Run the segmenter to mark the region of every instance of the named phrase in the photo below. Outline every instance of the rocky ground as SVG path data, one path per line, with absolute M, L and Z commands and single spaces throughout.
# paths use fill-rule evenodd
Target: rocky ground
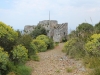
M 80 61 L 77 61 L 73 59 L 69 59 L 66 55 L 65 57 L 65 53 L 62 52 L 63 46 L 65 44 L 61 43 L 59 45 L 52 50 L 50 50 L 46 52 L 42 52 L 38 54 L 40 58 L 40 61 L 39 62 L 35 61 L 28 61 L 26 65 L 30 66 L 31 68 L 32 66 L 33 72 L 32 70 L 32 75 L 86 75 L 87 73 L 86 69 L 85 68 Z

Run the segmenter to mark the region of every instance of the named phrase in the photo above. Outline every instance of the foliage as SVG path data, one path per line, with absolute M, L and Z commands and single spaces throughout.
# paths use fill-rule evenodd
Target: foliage
M 64 47 L 63 52 L 67 52 L 65 53 L 70 56 L 72 58 L 80 58 L 84 56 L 85 54 L 84 46 L 84 42 L 79 40 L 78 38 L 74 38 L 69 40 L 65 43 Z
M 18 45 L 17 47 L 16 45 L 12 51 L 14 62 L 18 64 L 18 63 L 22 62 L 26 62 L 25 61 L 28 57 L 28 50 L 23 46 L 22 45 Z
M 67 52 L 68 52 L 75 43 L 76 41 L 76 39 L 73 39 L 69 40 L 65 43 L 64 48 L 63 50 Z
M 18 65 L 16 70 L 16 74 L 19 75 L 31 75 L 31 70 L 32 72 L 31 68 L 28 67 L 24 65 Z
M 40 35 L 44 35 L 42 34 L 46 35 L 47 33 L 45 28 L 40 25 L 37 25 L 35 29 L 34 29 L 30 35 L 34 38 L 35 38 Z
M 62 42 L 66 42 L 67 40 L 66 36 L 65 38 L 64 36 L 62 39 Z
M 46 43 L 47 47 L 47 49 L 50 49 L 54 47 L 54 42 L 53 44 L 52 38 L 51 40 L 48 36 L 44 35 L 40 35 L 35 38 L 38 40 L 42 40 Z
M 93 26 L 91 24 L 85 23 L 83 23 L 79 25 L 76 29 L 78 31 L 83 31 L 88 32 L 89 31 L 93 31 Z
M 91 75 L 100 75 L 100 67 L 97 67 L 95 68 L 94 69 L 91 73 L 88 74 Z
M 47 50 L 47 46 L 45 42 L 44 41 L 35 39 L 35 40 L 32 41 L 32 45 L 33 43 L 36 47 L 38 52 L 43 52 Z
M 96 33 L 100 33 L 100 22 L 98 23 L 94 26 L 95 32 Z
M 7 52 L 11 52 L 8 50 L 12 50 L 16 39 L 18 36 L 17 32 L 13 30 L 10 26 L 8 26 L 2 22 L 0 22 L 0 46 L 4 48 L 4 50 L 9 51 Z
M 39 61 L 40 59 L 38 55 L 32 55 L 31 54 L 30 59 L 35 61 Z
M 21 37 L 22 33 L 23 32 L 19 30 L 15 31 L 18 33 L 18 37 Z
M 39 57 L 37 55 L 37 47 L 32 41 L 30 44 L 30 49 L 28 53 L 29 54 L 29 58 L 32 60 L 39 61 Z
M 37 52 L 37 47 L 33 42 L 33 40 L 30 44 L 30 48 L 29 55 L 35 55 Z
M 84 58 L 83 62 L 86 68 L 92 68 L 92 69 L 97 67 L 100 66 L 100 58 L 99 57 L 89 56 L 86 55 Z
M 75 37 L 78 37 L 78 31 L 72 30 L 74 31 L 70 31 L 72 32 L 68 35 L 68 39 L 71 39 Z
M 93 34 L 90 39 L 85 45 L 85 47 L 87 51 L 90 55 L 93 55 L 98 56 L 99 55 L 100 57 L 100 49 L 99 51 L 100 47 L 100 34 Z
M 76 29 L 76 32 L 79 34 L 77 34 L 79 38 L 83 40 L 83 41 L 87 41 L 87 40 L 93 33 L 94 28 L 93 27 L 91 24 L 85 23 L 83 23 L 79 25 Z
M 15 72 L 10 72 L 6 75 L 16 75 Z
M 26 34 L 23 35 L 19 38 L 17 40 L 17 45 L 22 44 L 24 47 L 25 45 L 25 49 L 26 47 L 29 51 L 30 49 L 30 42 L 32 41 L 32 37 L 30 35 Z
M 4 51 L 4 49 L 0 47 L 0 74 L 4 74 L 7 68 L 6 66 L 8 61 L 9 61 L 9 57 L 8 53 Z

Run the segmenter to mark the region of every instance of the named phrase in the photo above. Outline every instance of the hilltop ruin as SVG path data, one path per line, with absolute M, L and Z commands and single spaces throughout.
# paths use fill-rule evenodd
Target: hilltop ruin
M 41 25 L 42 26 L 46 29 L 47 33 L 47 36 L 53 39 L 55 43 L 56 42 L 61 42 L 63 38 L 66 38 L 67 40 L 68 28 L 68 23 L 57 24 L 59 23 L 55 20 L 42 20 L 44 21 L 39 21 L 39 23 L 37 25 Z M 28 32 L 26 33 L 31 33 L 34 29 L 36 26 L 36 25 L 31 26 L 32 25 L 27 25 L 24 27 L 24 31 Z

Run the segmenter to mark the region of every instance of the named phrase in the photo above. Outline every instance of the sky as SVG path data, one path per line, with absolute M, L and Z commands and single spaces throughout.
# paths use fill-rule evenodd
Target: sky
M 50 19 L 53 20 L 57 20 L 59 24 L 62 23 L 66 23 L 67 21 L 68 25 L 68 30 L 72 30 L 76 29 L 76 27 L 80 24 L 84 22 L 90 23 L 90 24 L 94 25 L 100 21 L 100 0 L 0 0 L 0 21 L 1 21 L 7 24 L 8 25 L 12 26 L 15 29 L 19 29 L 23 30 L 25 25 L 36 25 L 40 22 L 38 21 L 47 20 L 49 19 L 49 10 L 50 12 Z

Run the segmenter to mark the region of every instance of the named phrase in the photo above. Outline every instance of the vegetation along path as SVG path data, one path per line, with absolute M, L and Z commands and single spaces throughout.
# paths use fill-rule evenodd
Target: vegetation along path
M 59 45 L 52 50 L 50 50 L 46 52 L 42 52 L 38 54 L 40 58 L 40 61 L 39 62 L 35 61 L 28 61 L 26 65 L 30 66 L 31 68 L 32 66 L 33 72 L 32 70 L 32 75 L 86 75 L 86 71 L 87 72 L 83 65 L 82 65 L 80 61 L 75 61 L 77 60 L 66 58 L 68 57 L 64 55 L 66 54 L 62 52 L 63 46 L 65 44 L 61 43 Z

